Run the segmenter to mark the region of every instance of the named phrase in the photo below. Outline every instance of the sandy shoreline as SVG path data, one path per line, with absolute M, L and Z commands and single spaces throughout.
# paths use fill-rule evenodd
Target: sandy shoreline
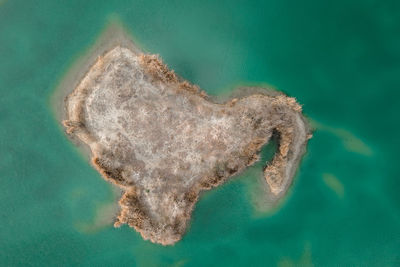
M 94 43 L 90 48 L 83 52 L 81 56 L 70 66 L 67 72 L 63 77 L 51 97 L 51 105 L 58 121 L 61 121 L 66 119 L 65 97 L 71 93 L 77 86 L 90 69 L 92 65 L 94 65 L 98 57 L 118 45 L 124 46 L 135 51 L 139 51 L 137 47 L 133 44 L 132 39 L 124 29 L 122 25 L 116 21 L 112 21 L 107 25 L 105 29 L 97 38 Z M 63 106 L 63 110 L 59 108 Z
M 201 192 L 217 186 L 233 176 L 235 176 L 243 171 L 245 167 L 252 165 L 259 158 L 256 154 L 269 139 L 269 137 L 251 141 L 248 150 L 248 157 L 246 166 L 238 167 L 227 176 L 227 174 L 215 177 L 207 178 L 211 180 L 195 184 L 183 196 L 184 207 L 178 223 L 177 229 L 172 229 L 173 234 L 157 230 L 150 218 L 142 203 L 141 193 L 132 189 L 137 187 L 126 182 L 119 169 L 111 166 L 103 160 L 104 156 L 98 149 L 96 138 L 89 133 L 91 129 L 86 129 L 86 118 L 80 119 L 83 115 L 82 109 L 90 92 L 85 87 L 93 83 L 89 80 L 84 81 L 90 72 L 98 73 L 102 67 L 103 58 L 113 47 L 125 47 L 138 55 L 142 53 L 133 43 L 120 25 L 113 23 L 107 27 L 103 34 L 97 40 L 91 49 L 74 64 L 60 83 L 52 97 L 52 105 L 57 118 L 60 122 L 64 121 L 64 125 L 74 143 L 80 147 L 86 156 L 92 159 L 92 163 L 105 179 L 123 188 L 126 192 L 119 202 L 122 209 L 121 213 L 117 220 L 116 225 L 127 223 L 141 233 L 144 239 L 149 239 L 153 242 L 164 244 L 172 244 L 180 239 L 185 230 L 193 208 Z M 310 137 L 310 128 L 307 121 L 301 114 L 301 108 L 293 98 L 289 98 L 278 91 L 255 87 L 242 87 L 237 89 L 230 95 L 210 97 L 203 92 L 197 92 L 198 87 L 188 83 L 169 70 L 153 56 L 144 56 L 144 67 L 148 64 L 149 71 L 156 67 L 155 75 L 165 83 L 179 84 L 187 94 L 197 95 L 199 99 L 203 98 L 210 103 L 214 103 L 221 108 L 234 106 L 237 102 L 246 101 L 251 98 L 265 99 L 269 103 L 287 108 L 291 118 L 292 124 L 290 129 L 278 128 L 281 143 L 273 161 L 265 167 L 264 172 L 273 199 L 278 200 L 284 195 L 291 184 L 298 165 L 305 151 L 307 141 Z
M 116 20 L 113 20 L 108 23 L 103 31 L 99 35 L 94 42 L 89 48 L 82 52 L 76 61 L 72 63 L 68 70 L 59 83 L 50 98 L 50 105 L 55 116 L 61 127 L 63 127 L 62 122 L 67 119 L 67 113 L 65 99 L 75 89 L 85 76 L 93 65 L 95 64 L 99 56 L 103 55 L 108 51 L 118 45 L 124 46 L 135 51 L 140 51 L 133 43 L 133 37 L 129 35 L 120 22 Z M 88 145 L 73 136 L 68 136 L 71 140 L 79 149 L 87 160 L 90 161 L 91 157 L 91 151 Z

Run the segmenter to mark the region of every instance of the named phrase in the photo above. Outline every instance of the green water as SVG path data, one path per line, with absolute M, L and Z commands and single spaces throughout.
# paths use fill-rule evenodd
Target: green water
M 258 1 L 94 1 L 34 1 L 0 0 L 0 266 L 299 266 L 400 266 L 400 186 L 398 157 L 400 126 L 398 119 L 400 100 L 400 2 L 395 0 L 311 1 L 278 0 Z M 164 247 L 142 240 L 138 234 L 126 226 L 115 230 L 109 222 L 103 220 L 105 207 L 114 201 L 111 186 L 97 174 L 64 135 L 51 109 L 50 98 L 57 85 L 72 64 L 90 48 L 109 21 L 116 18 L 121 21 L 144 50 L 160 54 L 168 65 L 185 78 L 199 85 L 210 94 L 228 93 L 238 84 L 270 84 L 297 98 L 316 129 L 289 195 L 275 212 L 264 212 L 262 208 L 263 198 L 258 185 L 259 164 L 220 188 L 206 193 L 196 207 L 189 229 L 183 240 L 172 247 Z

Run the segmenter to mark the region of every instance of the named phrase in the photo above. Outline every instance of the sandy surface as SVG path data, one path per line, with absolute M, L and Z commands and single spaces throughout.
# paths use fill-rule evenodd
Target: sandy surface
M 116 226 L 126 223 L 140 232 L 143 238 L 166 245 L 179 241 L 186 230 L 191 213 L 201 191 L 216 187 L 258 160 L 258 153 L 274 133 L 279 135 L 279 148 L 271 163 L 265 167 L 264 176 L 272 196 L 277 199 L 282 197 L 290 185 L 308 140 L 311 136 L 308 125 L 301 112 L 301 107 L 294 99 L 275 91 L 267 91 L 256 88 L 243 88 L 234 99 L 214 100 L 196 86 L 184 81 L 165 66 L 157 56 L 143 54 L 120 28 L 114 25 L 109 28 L 85 57 L 79 60 L 61 83 L 53 101 L 56 110 L 62 110 L 57 117 L 62 120 L 68 134 L 75 142 L 86 146 L 95 167 L 105 178 L 122 189 L 125 193 L 119 202 L 121 211 L 116 221 Z

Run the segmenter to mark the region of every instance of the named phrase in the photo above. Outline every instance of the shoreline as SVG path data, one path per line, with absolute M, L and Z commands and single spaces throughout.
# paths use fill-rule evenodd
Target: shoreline
M 58 121 L 66 120 L 66 107 L 62 104 L 65 103 L 65 97 L 71 93 L 78 85 L 96 62 L 100 55 L 104 55 L 108 51 L 118 45 L 123 45 L 134 51 L 140 52 L 138 47 L 134 45 L 133 40 L 132 42 L 133 37 L 129 35 L 121 23 L 115 20 L 108 22 L 103 31 L 95 38 L 94 43 L 90 47 L 79 53 L 79 57 L 71 65 L 61 79 L 50 98 L 51 107 Z M 60 106 L 64 108 L 60 111 Z
M 126 47 L 136 54 L 141 55 L 141 50 L 135 46 L 131 39 L 120 25 L 111 23 L 85 55 L 74 64 L 63 79 L 52 96 L 52 103 L 58 120 L 62 121 L 70 139 L 91 159 L 91 163 L 104 178 L 123 189 L 125 193 L 119 202 L 121 208 L 121 212 L 117 219 L 115 226 L 127 223 L 141 233 L 142 237 L 156 243 L 167 245 L 174 243 L 181 239 L 196 203 L 202 192 L 216 187 L 235 176 L 259 160 L 258 154 L 262 147 L 268 142 L 270 138 L 251 141 L 248 151 L 249 155 L 245 165 L 236 169 L 227 176 L 205 177 L 184 194 L 185 208 L 184 213 L 179 217 L 181 221 L 176 235 L 165 240 L 156 238 L 143 227 L 143 223 L 149 220 L 147 213 L 140 204 L 140 194 L 132 189 L 130 184 L 126 183 L 120 171 L 112 169 L 103 162 L 101 152 L 96 151 L 97 144 L 94 136 L 89 135 L 89 130 L 85 128 L 85 119 L 81 120 L 85 116 L 82 110 L 85 104 L 86 99 L 90 92 L 83 93 L 82 89 L 92 81 L 85 79 L 94 69 L 101 68 L 103 60 L 113 47 Z M 308 140 L 310 136 L 310 126 L 305 118 L 299 113 L 302 109 L 293 98 L 289 98 L 279 91 L 257 87 L 241 86 L 228 95 L 211 97 L 200 91 L 198 87 L 185 81 L 167 68 L 163 63 L 153 56 L 149 55 L 144 55 L 143 67 L 150 73 L 154 72 L 162 82 L 178 84 L 178 88 L 186 94 L 196 95 L 210 103 L 222 107 L 231 107 L 249 98 L 267 99 L 274 105 L 282 105 L 292 110 L 293 114 L 300 114 L 295 116 L 297 121 L 293 127 L 302 132 L 299 140 Z M 283 128 L 279 130 L 281 143 L 273 161 L 265 167 L 263 172 L 273 200 L 279 200 L 286 192 L 291 185 L 296 171 L 301 159 L 305 152 L 307 142 L 299 141 L 299 145 L 291 152 L 296 155 L 290 162 L 287 154 L 295 138 L 291 132 Z M 275 177 L 283 176 L 283 187 L 275 185 Z M 281 175 L 282 169 L 289 171 Z M 68 109 L 68 103 L 74 105 Z M 57 110 L 61 106 L 63 107 L 62 111 Z M 136 210 L 132 216 L 132 210 Z
M 87 48 L 83 51 L 79 52 L 78 57 L 68 68 L 66 72 L 62 77 L 50 97 L 50 106 L 57 122 L 58 122 L 65 135 L 64 127 L 62 121 L 67 120 L 67 115 L 66 100 L 67 96 L 71 94 L 87 74 L 91 68 L 97 61 L 100 55 L 103 55 L 117 45 L 124 45 L 135 51 L 140 51 L 139 48 L 134 45 L 132 36 L 127 32 L 122 24 L 117 20 L 113 19 L 108 22 L 105 27 L 95 38 L 94 42 Z M 92 152 L 89 146 L 85 143 L 73 136 L 69 135 L 68 138 L 72 141 L 84 158 L 90 162 L 92 158 Z

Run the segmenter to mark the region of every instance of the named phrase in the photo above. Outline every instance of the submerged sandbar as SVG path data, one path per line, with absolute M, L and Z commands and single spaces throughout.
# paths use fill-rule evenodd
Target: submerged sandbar
M 127 224 L 137 230 L 143 238 L 165 245 L 173 244 L 180 240 L 185 231 L 193 208 L 201 191 L 215 187 L 242 171 L 259 159 L 258 151 L 270 140 L 273 133 L 279 134 L 279 146 L 273 159 L 264 169 L 264 176 L 272 196 L 278 199 L 284 195 L 290 185 L 310 135 L 309 127 L 296 100 L 278 92 L 271 93 L 258 93 L 228 100 L 224 103 L 218 103 L 197 87 L 179 77 L 164 64 L 157 55 L 143 54 L 125 35 L 120 34 L 112 41 L 108 41 L 108 48 L 98 55 L 98 49 L 89 58 L 97 58 L 65 83 L 64 87 L 72 86 L 65 100 L 65 111 L 63 122 L 68 135 L 86 145 L 90 150 L 92 163 L 105 179 L 117 185 L 124 193 L 119 202 L 121 209 L 114 226 Z

